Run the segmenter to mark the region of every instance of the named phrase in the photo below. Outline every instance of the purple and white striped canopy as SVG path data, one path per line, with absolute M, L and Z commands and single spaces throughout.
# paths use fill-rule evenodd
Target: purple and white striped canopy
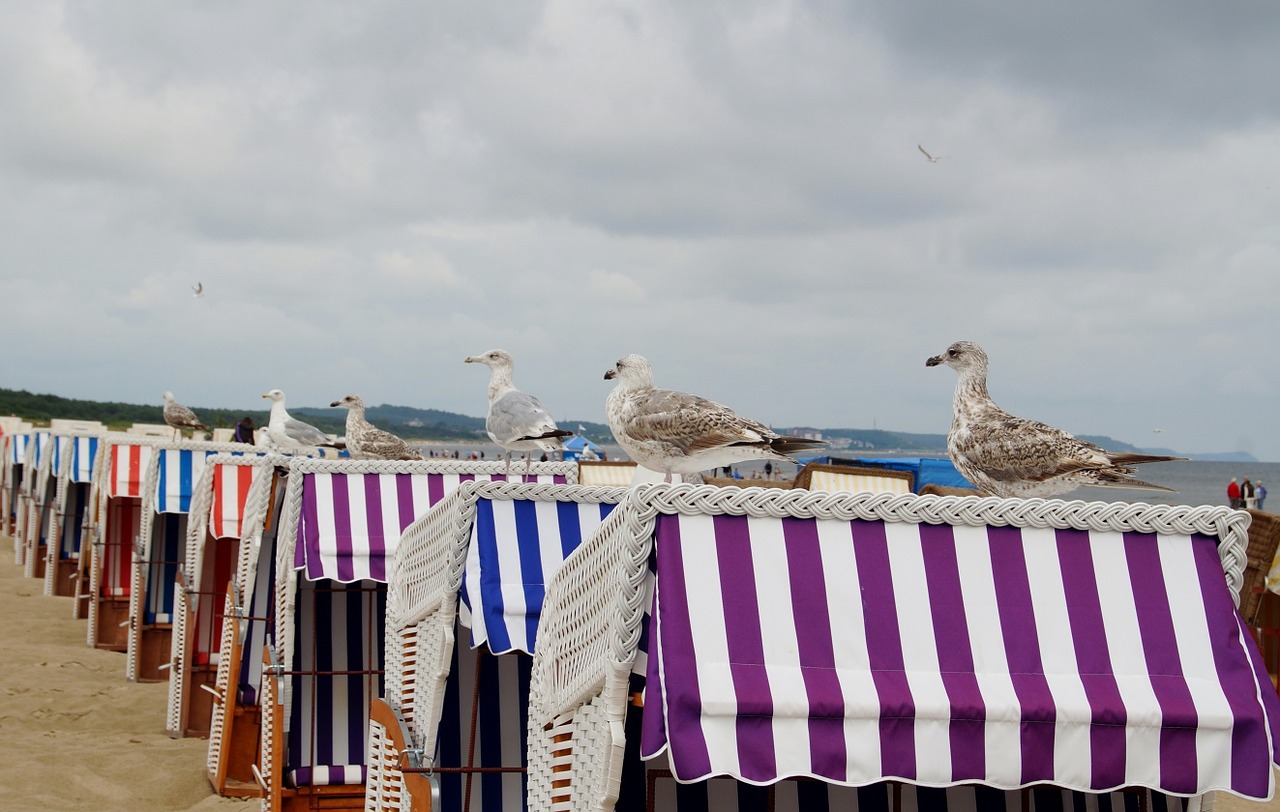
M 799 775 L 854 787 L 891 778 L 929 787 L 976 781 L 1005 790 L 1045 783 L 1093 793 L 1133 785 L 1185 796 L 1222 788 L 1253 799 L 1270 797 L 1280 703 L 1233 605 L 1213 538 L 1202 536 L 733 516 L 660 515 L 656 535 L 657 579 L 651 633 L 643 753 L 650 758 L 666 749 L 674 772 L 684 782 L 722 774 L 760 785 Z
M 337 471 L 302 472 L 302 504 L 297 526 L 293 568 L 304 571 L 308 580 L 327 578 L 346 583 L 366 579 L 386 583 L 387 565 L 393 555 L 403 530 L 415 519 L 455 490 L 462 481 L 491 479 L 505 482 L 504 475 L 470 474 L 346 472 Z M 512 481 L 564 483 L 564 476 L 528 475 Z

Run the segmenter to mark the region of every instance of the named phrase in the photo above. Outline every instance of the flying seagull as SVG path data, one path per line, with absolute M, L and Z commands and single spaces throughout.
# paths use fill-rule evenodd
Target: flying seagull
M 538 399 L 515 388 L 512 380 L 513 360 L 509 353 L 499 348 L 480 355 L 465 358 L 463 363 L 480 363 L 490 368 L 488 392 L 489 405 L 486 421 L 486 430 L 492 441 L 506 450 L 507 474 L 509 474 L 511 452 L 540 450 L 551 452 L 563 450 L 562 438 L 572 436 L 572 432 L 559 429 L 554 420 Z M 529 471 L 530 458 L 526 458 L 526 475 Z
M 389 432 L 377 428 L 364 419 L 365 403 L 360 395 L 350 394 L 339 400 L 331 403 L 331 407 L 344 407 L 348 409 L 345 433 L 346 447 L 352 459 L 397 460 L 419 460 L 423 459 L 420 453 L 411 448 L 404 440 Z
M 931 164 L 950 156 L 945 155 L 933 156 L 921 145 L 917 145 L 919 150 L 927 159 Z
M 202 283 L 198 281 L 195 286 L 192 287 L 193 293 L 193 298 L 202 298 L 204 295 L 204 291 Z
M 951 345 L 943 354 L 926 359 L 926 366 L 947 365 L 958 372 L 953 404 L 953 421 L 948 437 L 948 450 L 955 466 L 980 492 L 1001 497 L 1050 497 L 1083 486 L 1103 486 L 1169 491 L 1173 489 L 1133 479 L 1134 465 L 1185 459 L 1177 457 L 1111 452 L 1048 425 L 1009 414 L 994 403 L 987 390 L 988 356 L 977 343 L 961 340 Z
M 164 422 L 175 429 L 175 439 L 180 439 L 182 429 L 207 431 L 207 427 L 202 424 L 191 409 L 176 402 L 172 393 L 167 391 L 162 394 L 164 399 L 163 414 Z
M 272 400 L 272 404 L 267 429 L 267 435 L 273 445 L 285 452 L 310 449 L 320 446 L 336 446 L 331 438 L 314 426 L 290 417 L 285 407 L 285 395 L 281 389 L 274 389 L 261 396 Z
M 774 459 L 795 462 L 789 454 L 802 450 L 826 446 L 825 442 L 777 434 L 761 423 L 739 416 L 727 407 L 698 396 L 654 387 L 651 365 L 644 357 L 630 353 L 604 374 L 605 380 L 616 379 L 617 384 L 606 400 L 607 419 L 616 440 L 632 459 L 645 468 L 665 474 L 668 482 L 673 474 L 687 475 L 754 458 Z

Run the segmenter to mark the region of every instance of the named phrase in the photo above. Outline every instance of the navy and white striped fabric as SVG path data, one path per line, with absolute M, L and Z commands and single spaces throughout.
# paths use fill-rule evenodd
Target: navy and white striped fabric
M 498 657 L 483 647 L 472 649 L 465 646 L 455 646 L 449 675 L 447 679 L 439 732 L 439 766 L 446 770 L 472 766 L 522 768 L 525 764 L 527 737 L 528 701 L 532 657 L 519 653 Z M 524 812 L 527 793 L 527 775 L 521 772 L 472 774 L 470 779 L 456 772 L 440 772 L 441 809 L 457 811 L 466 807 L 483 812 Z M 474 717 L 476 738 L 473 749 L 469 739 Z M 472 700 L 479 691 L 474 708 Z
M 273 588 L 276 580 L 275 539 L 275 527 L 271 526 L 265 531 L 259 548 L 253 592 L 249 596 L 245 610 L 247 617 L 242 622 L 243 639 L 237 689 L 239 700 L 242 705 L 249 706 L 258 704 L 262 681 L 263 663 L 263 648 L 267 643 L 274 628 L 274 597 Z M 272 513 L 273 517 L 278 517 L 283 491 L 280 487 Z
M 657 570 L 643 749 L 649 757 L 666 749 L 674 772 L 684 781 L 724 775 L 763 785 L 794 775 L 855 786 L 891 778 L 927 786 L 979 781 L 1005 790 L 1045 783 L 1091 793 L 1141 785 L 1180 795 L 1223 789 L 1255 799 L 1272 793 L 1280 703 L 1229 595 L 1213 537 L 801 519 L 663 515 L 657 520 Z
M 616 505 L 610 504 L 581 504 L 561 501 L 478 499 L 461 594 L 460 620 L 471 628 L 471 647 L 486 644 L 497 655 L 517 650 L 532 655 L 547 582 L 560 567 L 566 557 L 598 528 Z
M 25 458 L 25 454 L 30 435 L 25 433 L 17 434 L 8 435 L 8 446 L 7 461 L 9 465 L 23 465 Z
M 80 554 L 84 518 L 90 498 L 90 485 L 77 483 L 66 486 L 64 512 L 61 524 L 61 537 L 59 545 L 59 557 L 64 559 L 77 558 Z
M 158 516 L 153 524 L 150 551 L 150 559 L 145 565 L 144 623 L 172 623 L 176 577 L 185 549 L 187 518 L 186 514 L 169 513 Z
M 95 436 L 78 436 L 73 438 L 72 455 L 72 461 L 70 470 L 69 481 L 75 483 L 92 483 L 93 467 L 99 445 L 99 438 Z M 54 470 L 61 471 L 60 465 Z
M 368 708 L 372 698 L 384 695 L 380 655 L 385 636 L 386 586 L 370 580 L 344 584 L 327 580 L 322 582 L 301 581 L 297 594 L 297 622 L 299 632 L 317 644 L 298 646 L 294 656 L 293 670 L 305 672 L 359 672 L 335 675 L 323 673 L 293 676 L 293 695 L 284 768 L 287 786 L 361 784 L 366 780 L 365 749 L 368 732 Z

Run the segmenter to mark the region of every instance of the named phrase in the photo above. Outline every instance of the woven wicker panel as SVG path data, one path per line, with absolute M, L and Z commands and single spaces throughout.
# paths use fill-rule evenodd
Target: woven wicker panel
M 1249 528 L 1245 570 L 1240 595 L 1240 613 L 1247 624 L 1256 626 L 1266 577 L 1273 564 L 1280 541 L 1280 515 L 1252 509 L 1247 511 L 1253 519 Z

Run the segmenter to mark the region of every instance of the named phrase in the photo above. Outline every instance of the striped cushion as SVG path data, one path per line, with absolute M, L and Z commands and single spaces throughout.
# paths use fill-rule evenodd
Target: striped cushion
M 687 781 L 722 773 L 761 784 L 800 774 L 855 786 L 892 776 L 928 785 L 978 780 L 1007 790 L 1042 782 L 1089 792 L 1136 784 L 1189 795 L 1219 786 L 1253 798 L 1271 793 L 1273 724 L 1280 706 L 1227 591 L 1214 538 L 1040 529 L 698 515 L 658 517 L 657 582 L 646 707 L 663 712 L 646 713 L 643 749 L 653 755 L 668 745 L 674 772 Z
M 385 631 L 386 587 L 373 581 L 358 581 L 349 585 L 327 580 L 319 582 L 301 581 L 297 594 L 296 626 L 301 642 L 296 648 L 293 670 L 301 672 L 367 672 L 341 675 L 306 673 L 289 677 L 291 692 L 284 771 L 296 780 L 338 782 L 356 774 L 349 768 L 363 764 L 368 730 L 368 709 L 371 698 L 383 695 L 382 658 Z M 337 771 L 326 768 L 343 767 Z
M 108 501 L 104 532 L 104 542 L 100 551 L 99 570 L 100 586 L 103 596 L 128 596 L 131 590 L 134 539 L 140 531 L 141 505 L 139 499 L 113 498 Z

